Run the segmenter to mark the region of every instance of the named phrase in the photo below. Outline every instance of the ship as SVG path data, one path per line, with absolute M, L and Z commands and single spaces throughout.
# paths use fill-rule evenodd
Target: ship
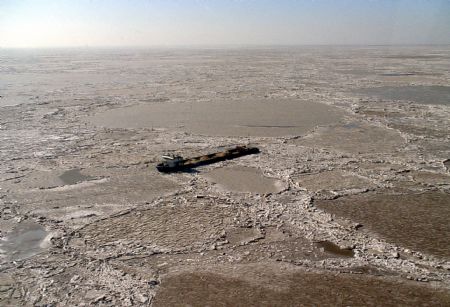
M 196 157 L 192 158 L 184 158 L 180 156 L 166 155 L 161 157 L 165 160 L 156 166 L 157 170 L 161 172 L 168 173 L 172 172 L 185 171 L 199 166 L 206 165 L 218 162 L 232 159 L 247 155 L 260 153 L 260 151 L 257 147 L 238 146 L 235 147 L 224 151 Z

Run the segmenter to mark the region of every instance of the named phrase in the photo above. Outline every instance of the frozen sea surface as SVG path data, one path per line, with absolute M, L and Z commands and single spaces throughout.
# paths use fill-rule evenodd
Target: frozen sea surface
M 397 87 L 391 86 L 384 86 L 382 87 L 366 88 L 358 90 L 357 92 L 368 96 L 373 96 L 388 100 L 401 100 L 410 101 L 422 104 L 450 105 L 450 86 L 401 86 Z

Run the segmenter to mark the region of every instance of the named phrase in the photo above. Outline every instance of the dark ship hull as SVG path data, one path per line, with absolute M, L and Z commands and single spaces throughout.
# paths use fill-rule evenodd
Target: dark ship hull
M 243 156 L 252 154 L 256 154 L 260 152 L 258 148 L 254 147 L 237 146 L 237 147 L 221 152 L 190 158 L 185 159 L 178 161 L 175 164 L 173 163 L 164 162 L 157 165 L 156 167 L 158 171 L 167 173 L 172 172 L 184 171 L 193 168 L 218 162 L 232 159 Z

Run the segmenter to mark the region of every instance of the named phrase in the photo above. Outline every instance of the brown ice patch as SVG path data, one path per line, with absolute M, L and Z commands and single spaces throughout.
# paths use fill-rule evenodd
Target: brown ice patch
M 295 180 L 300 186 L 312 191 L 329 190 L 334 191 L 338 191 L 354 189 L 359 189 L 371 187 L 374 187 L 374 184 L 367 179 L 350 173 L 338 170 L 334 170 L 332 171 L 327 171 L 316 174 L 304 175 L 300 176 Z
M 347 75 L 352 75 L 362 77 L 367 77 L 375 74 L 377 72 L 373 70 L 361 69 L 357 69 L 357 68 L 355 69 L 340 69 L 336 70 L 336 73 Z
M 424 184 L 431 185 L 450 185 L 450 176 L 445 174 L 436 173 L 427 171 L 411 171 L 410 174 L 412 177 L 414 181 Z
M 401 134 L 393 130 L 372 125 L 353 123 L 352 124 L 327 127 L 321 127 L 313 134 L 301 139 L 295 140 L 296 144 L 316 148 L 322 148 L 356 154 L 360 153 L 364 154 L 387 153 L 393 152 L 401 148 L 406 143 Z
M 280 268 L 268 264 L 263 267 L 247 266 L 240 266 L 227 269 L 219 269 L 188 271 L 173 273 L 163 277 L 160 288 L 154 300 L 153 306 L 319 306 L 373 306 L 377 305 L 390 306 L 411 306 L 426 305 L 443 306 L 450 303 L 450 295 L 444 291 L 440 291 L 426 286 L 393 278 L 388 279 L 360 274 L 338 274 L 330 272 L 307 272 L 302 270 L 290 271 L 284 267 Z
M 240 167 L 236 166 L 234 167 L 216 168 L 205 175 L 205 177 L 227 190 L 238 192 L 247 192 L 263 194 L 281 192 L 284 188 L 283 183 L 277 179 L 264 176 L 261 170 L 250 167 Z
M 348 166 L 358 169 L 362 169 L 367 172 L 368 171 L 375 171 L 380 173 L 387 172 L 396 171 L 400 171 L 405 169 L 405 166 L 385 161 L 381 162 L 382 161 L 360 161 L 356 162 L 353 162 L 348 164 Z
M 439 81 L 443 78 L 442 77 L 438 75 L 434 75 L 412 74 L 393 73 L 391 74 L 383 74 L 377 77 L 377 79 L 388 82 L 393 82 L 406 83 L 405 85 L 409 84 L 407 83 L 418 82 L 416 83 L 425 82 Z
M 373 117 L 392 118 L 400 118 L 405 117 L 406 114 L 400 112 L 395 110 L 387 110 L 384 108 L 374 108 L 371 106 L 369 107 L 365 106 L 359 108 L 358 113 L 361 114 L 365 115 L 369 117 Z
M 291 99 L 263 100 L 248 99 L 235 101 L 179 103 L 167 102 L 156 104 L 145 104 L 109 110 L 90 117 L 89 121 L 95 125 L 112 128 L 165 128 L 186 131 L 196 134 L 227 136 L 252 136 L 273 137 L 289 135 L 302 135 L 317 126 L 337 123 L 342 117 L 344 112 L 338 108 L 319 103 L 314 103 Z
M 428 61 L 445 60 L 450 59 L 448 55 L 444 53 L 425 53 L 425 54 L 421 52 L 419 53 L 413 52 L 415 53 L 405 52 L 403 53 L 399 53 L 395 54 L 395 53 L 388 55 L 384 56 L 385 58 L 390 59 L 409 60 Z
M 232 218 L 230 209 L 209 205 L 197 205 L 193 204 L 176 206 L 166 205 L 153 208 L 147 210 L 135 211 L 122 215 L 95 222 L 83 228 L 80 232 L 85 239 L 87 244 L 95 246 L 106 244 L 112 244 L 119 242 L 136 242 L 142 245 L 151 246 L 155 246 L 160 248 L 181 249 L 191 247 L 198 247 L 204 244 L 213 242 L 220 237 L 228 222 Z
M 385 86 L 379 87 L 358 89 L 355 92 L 369 96 L 372 96 L 388 100 L 396 100 L 411 101 L 422 104 L 450 105 L 450 86 L 442 86 L 434 85 L 430 86 L 418 85 L 413 86 Z
M 450 242 L 450 195 L 442 192 L 427 192 L 419 194 L 391 194 L 370 193 L 343 197 L 334 200 L 318 200 L 314 202 L 316 206 L 338 216 L 348 218 L 360 224 L 364 227 L 403 247 L 432 254 L 441 257 L 449 258 L 448 249 Z
M 450 128 L 448 127 L 442 127 L 439 129 L 434 129 L 430 127 L 426 127 L 420 126 L 414 124 L 398 123 L 390 123 L 389 125 L 390 127 L 398 130 L 404 133 L 421 136 L 426 137 L 442 138 L 446 138 L 450 133 Z

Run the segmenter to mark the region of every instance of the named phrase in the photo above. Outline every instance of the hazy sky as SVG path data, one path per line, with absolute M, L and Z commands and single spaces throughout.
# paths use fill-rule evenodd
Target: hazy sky
M 146 0 L 0 0 L 0 47 L 106 46 L 156 46 L 179 45 L 221 45 L 225 44 L 264 45 L 331 44 L 450 44 L 450 0 L 302 0 Z

